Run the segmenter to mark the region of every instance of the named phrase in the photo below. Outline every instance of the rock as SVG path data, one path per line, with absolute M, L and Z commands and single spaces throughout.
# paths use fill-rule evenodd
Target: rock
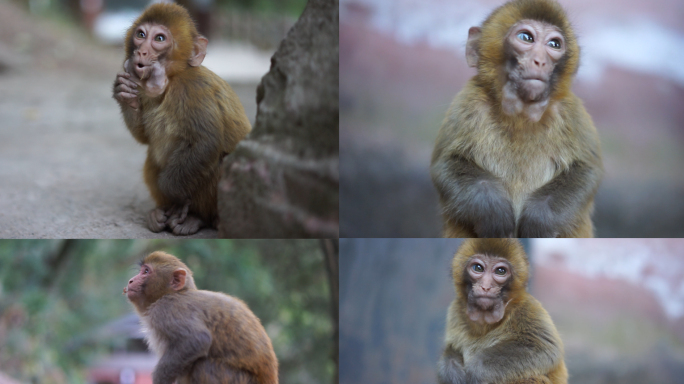
M 287 35 L 272 58 L 270 71 L 263 77 L 257 89 L 257 111 L 256 122 L 250 135 L 237 146 L 236 150 L 224 159 L 218 197 L 219 218 L 219 236 L 230 238 L 339 237 L 339 4 L 337 0 L 310 0 L 300 18 Z

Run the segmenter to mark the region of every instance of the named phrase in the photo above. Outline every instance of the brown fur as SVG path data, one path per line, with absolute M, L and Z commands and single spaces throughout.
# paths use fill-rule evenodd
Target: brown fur
M 278 363 L 269 338 L 259 320 L 241 300 L 222 293 L 200 290 L 196 288 L 190 269 L 174 256 L 158 251 L 147 256 L 141 263 L 141 273 L 128 282 L 129 297 L 147 329 L 147 340 L 149 345 L 161 358 L 153 374 L 154 384 L 170 383 L 177 379 L 179 384 L 226 383 L 278 384 Z M 179 269 L 184 271 L 183 279 L 174 275 Z M 150 269 L 149 273 L 143 274 L 146 268 Z
M 459 248 L 451 262 L 456 295 L 448 310 L 444 354 L 440 363 L 439 382 L 443 384 L 466 383 L 466 375 L 474 381 L 502 384 L 542 383 L 567 384 L 568 375 L 563 359 L 563 344 L 551 319 L 540 303 L 525 291 L 527 283 L 529 266 L 523 248 L 515 239 L 469 239 Z M 502 320 L 494 324 L 481 324 L 470 321 L 466 313 L 469 284 L 463 272 L 471 257 L 478 254 L 505 258 L 511 265 L 513 281 L 508 285 L 506 312 Z
M 185 9 L 175 4 L 159 3 L 151 6 L 137 19 L 127 33 L 125 46 L 126 60 L 131 58 L 135 48 L 132 41 L 134 32 L 138 25 L 148 22 L 162 24 L 170 30 L 174 42 L 172 52 L 159 57 L 164 63 L 168 84 L 160 96 L 148 96 L 143 88 L 139 96 L 140 107 L 136 110 L 119 100 L 126 125 L 136 140 L 149 146 L 144 169 L 144 179 L 158 208 L 171 216 L 171 211 L 189 203 L 189 214 L 198 217 L 205 225 L 214 226 L 217 220 L 217 186 L 220 175 L 219 167 L 222 158 L 234 150 L 238 142 L 246 136 L 252 127 L 237 96 L 226 82 L 205 67 L 189 65 L 189 59 L 199 36 L 193 22 Z M 192 234 L 193 230 L 178 230 L 171 228 L 176 234 Z M 151 226 L 152 231 L 162 230 Z
M 593 237 L 593 227 L 591 216 L 593 209 L 593 198 L 602 174 L 602 168 L 599 139 L 592 120 L 577 97 L 570 90 L 572 78 L 578 67 L 579 51 L 575 37 L 562 9 L 554 0 L 517 0 L 507 3 L 494 11 L 482 25 L 482 34 L 476 47 L 479 54 L 477 65 L 478 72 L 455 98 L 450 106 L 438 135 L 432 158 L 431 174 L 439 193 L 443 212 L 445 237 L 478 237 L 475 227 L 478 220 L 492 221 L 498 219 L 496 212 L 492 212 L 459 216 L 464 201 L 456 201 L 450 194 L 465 176 L 477 178 L 471 171 L 451 167 L 454 159 L 460 159 L 502 187 L 504 198 L 511 208 L 512 222 L 508 233 L 496 233 L 500 236 L 515 236 L 519 234 L 521 216 L 531 197 L 543 187 L 548 186 L 561 175 L 570 175 L 578 168 L 582 168 L 583 176 L 569 183 L 558 182 L 557 190 L 549 192 L 571 203 L 572 208 L 562 208 L 563 202 L 558 202 L 564 216 L 555 232 L 556 237 Z M 509 116 L 503 112 L 501 98 L 506 76 L 501 72 L 507 58 L 504 52 L 504 38 L 513 24 L 522 19 L 532 19 L 551 23 L 559 27 L 566 40 L 566 54 L 557 67 L 558 72 L 546 110 L 538 122 L 533 122 L 520 115 Z M 479 195 L 473 191 L 473 200 Z

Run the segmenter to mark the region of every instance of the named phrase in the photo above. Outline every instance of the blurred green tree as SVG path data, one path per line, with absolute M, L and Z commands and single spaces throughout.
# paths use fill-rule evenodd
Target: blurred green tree
M 53 383 L 84 383 L 86 366 L 96 357 L 109 352 L 122 341 L 99 338 L 96 332 L 102 325 L 131 312 L 132 308 L 121 293 L 129 278 L 137 272 L 137 261 L 152 250 L 163 250 L 179 257 L 192 269 L 199 288 L 224 292 L 242 298 L 261 320 L 272 339 L 280 364 L 281 383 L 333 383 L 336 379 L 336 339 L 337 322 L 333 308 L 329 276 L 326 272 L 326 253 L 322 243 L 314 240 L 266 240 L 262 241 L 234 240 L 1 240 L 0 245 L 0 370 L 28 382 Z

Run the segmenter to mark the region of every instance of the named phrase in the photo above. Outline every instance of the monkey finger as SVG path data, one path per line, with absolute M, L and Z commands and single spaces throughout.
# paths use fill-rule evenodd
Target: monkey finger
M 124 92 L 119 92 L 118 94 L 117 92 L 117 97 L 123 98 L 124 99 L 128 99 L 137 98 L 137 94 L 130 93 Z
M 138 91 L 129 87 L 128 86 L 123 84 L 119 84 L 114 89 L 116 93 L 120 93 L 122 92 L 134 94 L 138 93 Z
M 185 220 L 188 214 L 190 203 L 191 202 L 187 201 L 181 211 L 179 219 L 179 223 L 183 223 Z
M 200 219 L 196 217 L 192 216 L 187 216 L 184 223 L 178 223 L 176 218 L 169 226 L 175 235 L 191 235 L 197 232 L 204 226 L 204 222 Z
M 121 83 L 126 85 L 132 88 L 137 88 L 138 86 L 139 85 L 135 82 L 131 80 L 125 79 L 120 79 L 122 80 Z

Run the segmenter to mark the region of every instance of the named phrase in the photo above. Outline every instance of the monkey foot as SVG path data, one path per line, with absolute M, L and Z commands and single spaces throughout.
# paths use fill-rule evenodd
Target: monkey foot
M 182 221 L 180 217 L 173 218 L 168 221 L 169 227 L 175 235 L 191 235 L 197 232 L 206 225 L 203 220 L 195 216 L 191 215 L 186 215 Z
M 148 227 L 151 231 L 156 233 L 160 232 L 166 228 L 167 224 L 166 225 L 167 218 L 164 210 L 159 208 L 155 208 L 149 212 L 147 219 L 148 223 Z

